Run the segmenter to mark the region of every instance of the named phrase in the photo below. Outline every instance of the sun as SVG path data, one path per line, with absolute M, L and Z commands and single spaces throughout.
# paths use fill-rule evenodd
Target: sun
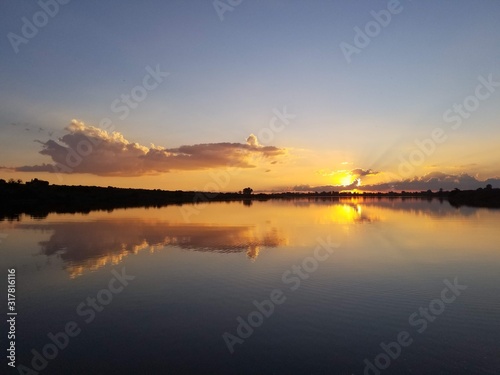
M 348 175 L 349 176 L 346 176 L 342 178 L 341 179 L 341 185 L 346 186 L 351 184 L 352 182 L 352 176 Z

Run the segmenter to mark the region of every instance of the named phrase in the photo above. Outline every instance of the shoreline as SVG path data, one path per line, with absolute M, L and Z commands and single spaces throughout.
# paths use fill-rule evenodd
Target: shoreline
M 20 214 L 26 214 L 36 218 L 46 217 L 50 213 L 85 213 L 98 210 L 108 210 L 145 207 L 162 207 L 170 205 L 196 204 L 210 202 L 219 202 L 240 201 L 247 205 L 251 205 L 253 201 L 309 199 L 337 200 L 357 198 L 378 199 L 384 198 L 397 199 L 436 199 L 445 200 L 455 207 L 466 206 L 496 208 L 500 208 L 500 189 L 483 189 L 463 191 L 458 190 L 434 192 L 430 191 L 412 192 L 379 192 L 375 193 L 355 192 L 312 192 L 308 193 L 300 192 L 267 193 L 245 194 L 241 193 L 188 191 L 176 190 L 155 190 L 89 186 L 50 185 L 44 181 L 36 180 L 25 184 L 15 183 L 8 183 L 0 184 L 0 220 L 9 219 L 15 220 Z
M 393 199 L 424 199 L 429 200 L 436 199 L 445 200 L 455 207 L 466 206 L 496 208 L 500 208 L 500 189 L 483 189 L 464 191 L 459 190 L 434 192 L 430 191 L 412 192 L 380 192 L 376 193 L 358 192 L 292 192 L 244 194 L 240 192 L 216 192 L 155 190 L 107 187 L 85 186 L 50 185 L 46 181 L 35 180 L 25 184 L 17 183 L 6 183 L 0 184 L 0 220 L 9 219 L 13 220 L 21 214 L 27 214 L 37 218 L 44 218 L 50 213 L 85 213 L 98 210 L 108 210 L 145 207 L 162 207 L 170 205 L 196 204 L 210 202 L 219 202 L 240 201 L 247 205 L 251 205 L 252 201 L 309 199 L 336 200 L 357 198 L 378 199 L 386 198 Z

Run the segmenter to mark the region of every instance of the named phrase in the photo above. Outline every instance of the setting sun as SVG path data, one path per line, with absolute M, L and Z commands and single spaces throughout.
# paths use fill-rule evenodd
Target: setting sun
M 352 182 L 352 177 L 353 176 L 350 175 L 346 176 L 342 178 L 341 179 L 341 185 L 346 186 L 351 184 Z

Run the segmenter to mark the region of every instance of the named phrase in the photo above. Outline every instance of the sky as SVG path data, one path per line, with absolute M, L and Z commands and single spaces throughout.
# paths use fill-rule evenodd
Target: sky
M 36 177 L 56 184 L 109 186 L 177 190 L 238 191 L 250 185 L 255 191 L 424 190 L 483 187 L 488 183 L 500 188 L 500 105 L 500 3 L 495 1 L 305 1 L 301 0 L 129 1 L 83 2 L 63 0 L 17 1 L 4 1 L 0 21 L 0 178 L 29 180 Z

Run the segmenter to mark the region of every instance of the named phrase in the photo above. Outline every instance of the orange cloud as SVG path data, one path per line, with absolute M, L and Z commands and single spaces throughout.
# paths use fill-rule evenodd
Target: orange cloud
M 184 145 L 177 148 L 166 148 L 152 145 L 148 147 L 128 141 L 121 133 L 115 132 L 109 133 L 101 129 L 73 120 L 65 130 L 69 132 L 59 139 L 59 143 L 52 140 L 45 142 L 40 142 L 43 146 L 40 154 L 48 156 L 52 159 L 53 164 L 15 167 L 15 171 L 31 171 L 69 173 L 87 173 L 102 176 L 130 176 L 153 175 L 174 170 L 196 170 L 230 166 L 244 168 L 250 168 L 255 167 L 254 162 L 260 158 L 271 159 L 286 153 L 285 149 L 269 146 L 262 146 L 253 134 L 248 137 L 245 143 L 215 143 L 188 145 Z

